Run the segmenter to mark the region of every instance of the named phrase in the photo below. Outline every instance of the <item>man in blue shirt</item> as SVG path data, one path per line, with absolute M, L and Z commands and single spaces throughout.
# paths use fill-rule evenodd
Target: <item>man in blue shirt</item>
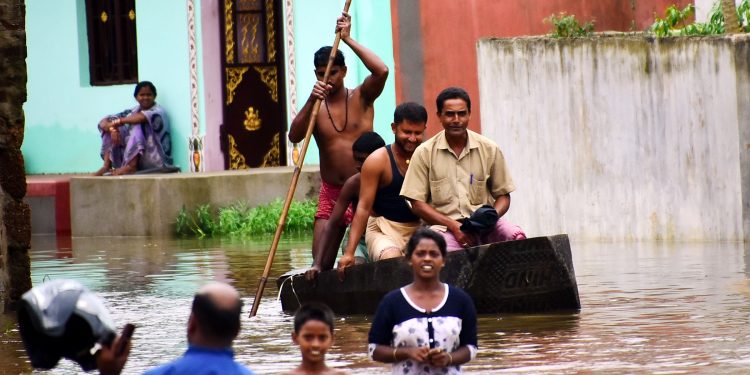
M 250 375 L 254 373 L 235 361 L 231 344 L 240 331 L 240 317 L 242 305 L 239 293 L 232 287 L 226 284 L 215 282 L 203 286 L 195 295 L 187 328 L 188 349 L 182 357 L 172 362 L 146 372 L 145 375 L 154 375 L 167 374 L 173 375 L 184 374 L 235 374 Z

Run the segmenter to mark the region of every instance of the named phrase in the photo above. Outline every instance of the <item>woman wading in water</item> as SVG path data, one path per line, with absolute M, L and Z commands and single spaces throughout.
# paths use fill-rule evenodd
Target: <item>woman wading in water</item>
M 383 298 L 374 317 L 369 336 L 369 353 L 374 360 L 393 364 L 393 374 L 461 374 L 460 365 L 468 362 L 476 356 L 477 344 L 476 312 L 472 299 L 461 289 L 442 283 L 439 278 L 440 272 L 445 263 L 447 253 L 445 241 L 441 235 L 429 229 L 419 229 L 409 240 L 406 246 L 406 259 L 414 272 L 414 280 L 411 284 L 389 293 Z

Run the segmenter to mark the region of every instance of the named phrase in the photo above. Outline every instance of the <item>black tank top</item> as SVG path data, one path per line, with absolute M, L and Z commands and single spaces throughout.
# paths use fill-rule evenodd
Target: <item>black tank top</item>
M 373 205 L 373 210 L 378 214 L 383 216 L 387 219 L 392 221 L 404 223 L 418 221 L 420 218 L 413 214 L 405 199 L 400 196 L 400 191 L 404 182 L 404 178 L 398 169 L 391 149 L 391 145 L 387 145 L 386 149 L 388 153 L 390 161 L 392 176 L 392 180 L 389 185 L 377 190 Z

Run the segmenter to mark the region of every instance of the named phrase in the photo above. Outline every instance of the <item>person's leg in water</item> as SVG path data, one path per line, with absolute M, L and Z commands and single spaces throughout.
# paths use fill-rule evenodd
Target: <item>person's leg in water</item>
M 320 241 L 316 240 L 313 243 L 313 253 L 316 259 L 320 259 L 321 270 L 328 270 L 333 268 L 338 252 L 338 245 L 342 242 L 346 228 L 339 226 L 335 226 L 335 232 L 328 234 L 328 245 L 326 249 L 323 248 L 324 244 Z M 323 238 L 323 231 L 327 224 L 322 224 L 319 236 L 316 232 L 314 235 L 315 238 Z M 328 223 L 328 220 L 322 219 L 318 219 L 315 223 L 315 228 L 317 231 L 318 221 Z
M 344 234 L 345 227 L 336 226 L 335 232 L 329 234 L 325 233 L 330 218 L 341 191 L 341 187 L 334 186 L 321 181 L 321 185 L 318 200 L 318 208 L 315 217 L 313 234 L 312 253 L 314 261 L 311 269 L 313 273 L 332 268 L 336 255 L 335 246 L 330 246 L 334 251 L 329 251 L 323 248 L 325 242 L 332 244 L 340 244 Z M 349 205 L 345 214 L 344 224 L 348 224 L 351 220 L 352 213 Z M 316 267 L 316 263 L 320 265 L 320 269 Z

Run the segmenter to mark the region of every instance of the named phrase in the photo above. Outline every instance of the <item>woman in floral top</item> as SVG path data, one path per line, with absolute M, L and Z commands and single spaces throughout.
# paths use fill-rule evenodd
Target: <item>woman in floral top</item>
M 408 241 L 406 251 L 406 259 L 413 270 L 414 280 L 411 284 L 387 294 L 381 302 L 374 318 L 369 335 L 369 354 L 374 360 L 393 364 L 393 374 L 461 374 L 460 365 L 468 362 L 476 356 L 477 344 L 476 312 L 472 299 L 462 290 L 441 282 L 439 278 L 440 272 L 445 263 L 447 253 L 445 241 L 441 235 L 428 229 L 419 229 Z

